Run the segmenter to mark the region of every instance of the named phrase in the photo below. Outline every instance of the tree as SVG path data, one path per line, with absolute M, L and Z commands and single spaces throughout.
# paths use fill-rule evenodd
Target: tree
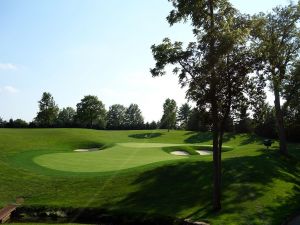
M 57 125 L 60 127 L 70 127 L 74 126 L 75 121 L 76 111 L 71 107 L 65 107 L 67 108 L 63 108 L 59 113 L 57 119 Z
M 81 99 L 81 102 L 77 104 L 77 111 L 76 109 L 77 118 L 78 122 L 82 124 L 83 126 L 91 128 L 95 127 L 98 128 L 102 129 L 106 126 L 105 125 L 106 112 L 104 104 L 99 100 L 97 96 L 88 95 Z
M 187 129 L 188 121 L 191 111 L 191 106 L 187 103 L 185 103 L 179 108 L 178 113 L 177 119 L 180 124 L 180 127 L 184 129 Z
M 55 103 L 53 96 L 48 92 L 44 92 L 41 99 L 38 103 L 39 103 L 39 112 L 38 112 L 36 117 L 35 120 L 38 125 L 38 126 L 45 127 L 50 127 L 54 126 L 55 122 L 56 121 L 59 109 L 57 105 Z
M 188 130 L 195 131 L 201 131 L 205 132 L 207 131 L 211 131 L 211 119 L 209 114 L 210 113 L 205 110 L 196 108 L 193 108 L 190 113 L 188 120 L 187 127 Z
M 159 126 L 157 122 L 153 121 L 149 124 L 149 129 L 158 129 Z
M 298 57 L 300 46 L 300 30 L 298 26 L 300 15 L 300 7 L 299 3 L 295 5 L 292 3 L 285 7 L 275 7 L 272 12 L 266 15 L 261 13 L 255 17 L 256 25 L 256 29 L 253 29 L 254 45 L 259 56 L 262 61 L 264 68 L 262 70 L 265 76 L 269 81 L 274 94 L 275 99 L 274 103 L 275 107 L 276 120 L 278 129 L 278 133 L 280 141 L 280 153 L 284 155 L 288 154 L 286 143 L 286 136 L 285 132 L 284 121 L 280 99 L 282 96 L 283 83 L 286 78 L 287 74 L 292 62 Z
M 117 104 L 115 104 L 111 106 L 110 105 L 109 110 L 107 116 L 107 128 L 110 129 L 124 129 L 125 127 L 125 119 L 126 109 L 123 105 Z
M 17 119 L 13 121 L 13 127 L 16 128 L 27 128 L 28 127 L 28 123 L 25 121 L 21 119 Z
M 238 120 L 236 126 L 236 132 L 239 133 L 247 133 L 251 132 L 252 128 L 251 123 L 251 119 L 249 118 L 248 107 L 248 103 L 244 103 L 240 105 L 238 115 Z
M 262 136 L 268 138 L 276 138 L 278 137 L 278 133 L 276 131 L 276 124 L 275 111 L 273 107 L 272 107 L 267 103 L 261 103 L 259 107 L 260 107 L 259 110 L 255 111 L 253 115 L 254 126 L 254 130 L 257 135 Z
M 176 42 L 172 43 L 167 37 L 161 45 L 152 45 L 152 52 L 156 62 L 155 68 L 151 69 L 152 76 L 160 76 L 165 74 L 165 67 L 168 65 L 175 65 L 173 72 L 178 75 L 181 86 L 188 86 L 187 96 L 192 100 L 196 102 L 197 106 L 205 109 L 210 112 L 212 124 L 213 140 L 213 184 L 213 208 L 217 211 L 221 209 L 221 151 L 225 126 L 230 113 L 231 108 L 241 102 L 241 97 L 245 92 L 245 87 L 248 81 L 248 75 L 252 70 L 253 58 L 247 43 L 251 24 L 245 16 L 239 14 L 227 0 L 195 0 L 191 1 L 181 0 L 170 0 L 173 4 L 174 8 L 167 18 L 168 22 L 172 25 L 177 22 L 190 20 L 193 27 L 193 32 L 196 38 L 196 42 L 190 42 L 184 51 L 182 42 Z
M 286 101 L 283 106 L 283 110 L 285 117 L 286 126 L 287 132 L 287 136 L 288 140 L 295 141 L 299 141 L 300 139 L 300 84 L 300 62 L 296 62 L 291 71 L 287 76 L 287 78 L 284 83 L 283 96 Z
M 6 123 L 2 118 L 1 116 L 0 118 L 0 128 L 4 128 Z
M 144 119 L 142 115 L 142 113 L 137 104 L 132 104 L 126 109 L 124 121 L 126 129 L 142 129 L 144 125 Z
M 175 100 L 171 99 L 167 98 L 169 99 L 166 99 L 164 104 L 163 107 L 163 115 L 161 119 L 161 128 L 168 129 L 169 132 L 171 128 L 172 129 L 176 127 L 176 116 L 177 108 Z

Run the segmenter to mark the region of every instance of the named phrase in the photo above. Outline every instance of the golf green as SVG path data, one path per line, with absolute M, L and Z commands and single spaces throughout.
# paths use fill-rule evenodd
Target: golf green
M 177 156 L 169 154 L 162 150 L 162 147 L 181 146 L 185 144 L 175 144 L 153 143 L 118 143 L 112 147 L 97 151 L 85 152 L 78 152 L 74 151 L 66 153 L 53 153 L 40 155 L 33 158 L 34 162 L 39 165 L 50 169 L 62 171 L 77 172 L 99 172 L 116 171 L 141 166 L 152 163 L 163 161 L 184 159 L 187 156 Z

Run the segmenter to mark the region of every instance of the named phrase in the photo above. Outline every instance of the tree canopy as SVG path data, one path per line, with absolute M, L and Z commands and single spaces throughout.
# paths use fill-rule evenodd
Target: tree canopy
M 119 104 L 115 104 L 111 106 L 110 105 L 107 115 L 107 128 L 110 129 L 124 129 L 125 125 L 125 121 L 126 109 L 123 105 Z
M 57 119 L 57 125 L 60 127 L 71 127 L 75 126 L 76 112 L 72 107 L 66 107 L 59 111 Z
M 169 99 L 166 99 L 163 105 L 163 114 L 161 120 L 161 128 L 168 129 L 168 132 L 170 129 L 174 129 L 176 126 L 176 120 L 177 106 L 175 100 L 171 99 L 167 98 Z
M 262 71 L 263 75 L 269 80 L 271 89 L 273 91 L 275 99 L 274 103 L 275 107 L 275 112 L 280 142 L 280 152 L 285 155 L 288 153 L 286 143 L 286 139 L 284 121 L 281 104 L 282 92 L 284 81 L 287 77 L 287 73 L 290 69 L 293 62 L 298 58 L 300 46 L 300 29 L 298 25 L 300 18 L 300 4 L 295 4 L 291 3 L 287 6 L 283 7 L 282 6 L 274 8 L 273 11 L 267 14 L 261 13 L 255 16 L 254 19 L 255 28 L 252 33 L 253 41 L 253 45 L 256 50 L 256 54 L 261 61 Z
M 77 104 L 77 112 L 76 110 L 77 116 L 78 122 L 79 122 L 85 126 L 92 128 L 94 127 L 103 128 L 105 127 L 105 122 L 106 112 L 104 104 L 99 100 L 97 96 L 88 95 L 81 99 L 81 102 Z
M 137 104 L 130 104 L 130 105 L 127 109 L 126 107 L 125 116 L 125 128 L 128 129 L 142 129 L 144 126 L 144 119 L 142 115 L 142 113 Z
M 59 109 L 54 100 L 53 96 L 48 92 L 44 92 L 41 99 L 38 103 L 39 103 L 39 111 L 35 119 L 36 123 L 43 127 L 50 127 L 54 125 L 56 121 Z
M 151 47 L 154 58 L 156 62 L 155 67 L 150 70 L 153 76 L 160 76 L 165 74 L 165 67 L 168 65 L 174 65 L 173 73 L 178 75 L 180 84 L 188 87 L 187 97 L 196 102 L 198 107 L 208 109 L 211 115 L 213 136 L 214 166 L 214 188 L 213 203 L 215 211 L 221 208 L 220 200 L 221 192 L 221 156 L 222 140 L 226 122 L 230 114 L 230 110 L 241 102 L 245 97 L 246 86 L 248 82 L 248 74 L 252 71 L 254 60 L 247 42 L 251 28 L 251 24 L 248 17 L 240 14 L 227 0 L 195 0 L 191 1 L 181 0 L 170 0 L 173 4 L 174 9 L 170 13 L 167 19 L 170 25 L 182 21 L 190 21 L 192 26 L 196 41 L 189 43 L 185 50 L 182 42 L 175 41 L 173 44 L 169 38 L 165 38 L 162 43 Z

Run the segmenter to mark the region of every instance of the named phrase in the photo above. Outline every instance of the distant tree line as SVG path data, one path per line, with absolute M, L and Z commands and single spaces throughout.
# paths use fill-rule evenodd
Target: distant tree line
M 67 107 L 60 109 L 55 102 L 53 97 L 49 92 L 44 92 L 39 103 L 39 111 L 33 121 L 29 123 L 21 119 L 4 121 L 0 116 L 0 128 L 86 128 L 116 130 L 163 129 L 177 129 L 193 131 L 212 131 L 212 120 L 210 112 L 202 108 L 192 107 L 186 102 L 179 107 L 174 99 L 166 99 L 163 105 L 163 113 L 162 117 L 159 121 L 145 122 L 141 110 L 137 104 L 130 104 L 127 108 L 120 104 L 115 104 L 109 107 L 108 112 L 105 108 L 105 106 L 97 96 L 87 95 L 76 105 L 76 109 L 71 107 Z M 225 132 L 242 133 L 253 133 L 268 138 L 278 138 L 277 127 L 275 115 L 275 108 L 267 103 L 265 94 L 262 95 L 259 89 L 259 85 L 263 88 L 263 84 L 256 83 L 256 89 L 260 94 L 252 93 L 254 98 L 253 102 L 244 102 L 230 114 L 225 125 Z M 295 69 L 291 72 L 289 81 L 284 85 L 285 101 L 283 109 L 286 127 L 285 129 L 288 140 L 293 141 L 300 141 L 300 135 L 300 63 L 295 65 Z
M 25 120 L 20 119 L 5 121 L 0 117 L 0 127 L 3 128 L 73 128 L 85 128 L 102 129 L 119 130 L 126 129 L 130 130 L 135 129 L 155 129 L 159 128 L 159 123 L 154 121 L 145 123 L 140 109 L 137 104 L 130 104 L 128 108 L 120 104 L 115 104 L 109 107 L 108 112 L 105 108 L 105 106 L 97 96 L 87 95 L 76 105 L 76 109 L 69 107 L 59 109 L 58 105 L 56 104 L 52 95 L 48 92 L 43 92 L 40 102 L 38 100 L 39 110 L 37 115 L 32 122 L 27 123 Z

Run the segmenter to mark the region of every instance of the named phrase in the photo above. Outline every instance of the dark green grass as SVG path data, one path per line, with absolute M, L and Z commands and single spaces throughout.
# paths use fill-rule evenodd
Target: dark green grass
M 0 206 L 14 201 L 16 197 L 21 196 L 25 198 L 25 205 L 40 205 L 56 207 L 95 207 L 104 208 L 111 211 L 150 213 L 209 221 L 214 225 L 249 225 L 279 225 L 288 216 L 300 209 L 300 167 L 299 162 L 300 152 L 299 145 L 292 143 L 289 147 L 292 156 L 287 159 L 280 157 L 277 153 L 277 142 L 270 150 L 266 150 L 262 144 L 262 140 L 254 135 L 236 135 L 226 134 L 224 145 L 232 147 L 223 152 L 223 169 L 222 198 L 223 208 L 221 212 L 216 214 L 211 212 L 212 180 L 212 156 L 193 156 L 182 159 L 162 161 L 124 170 L 94 173 L 80 173 L 52 170 L 33 163 L 32 158 L 45 153 L 66 153 L 78 148 L 100 147 L 106 144 L 111 145 L 118 143 L 157 143 L 188 144 L 179 148 L 195 150 L 193 144 L 198 143 L 202 146 L 211 144 L 211 134 L 180 131 L 174 131 L 168 132 L 163 130 L 151 131 L 101 131 L 77 129 L 0 129 Z M 167 148 L 160 151 L 169 151 Z
M 40 224 L 45 225 L 53 225 L 53 223 L 9 223 L 7 224 L 14 225 L 42 225 Z M 64 225 L 83 225 L 85 224 L 70 223 L 64 223 Z

